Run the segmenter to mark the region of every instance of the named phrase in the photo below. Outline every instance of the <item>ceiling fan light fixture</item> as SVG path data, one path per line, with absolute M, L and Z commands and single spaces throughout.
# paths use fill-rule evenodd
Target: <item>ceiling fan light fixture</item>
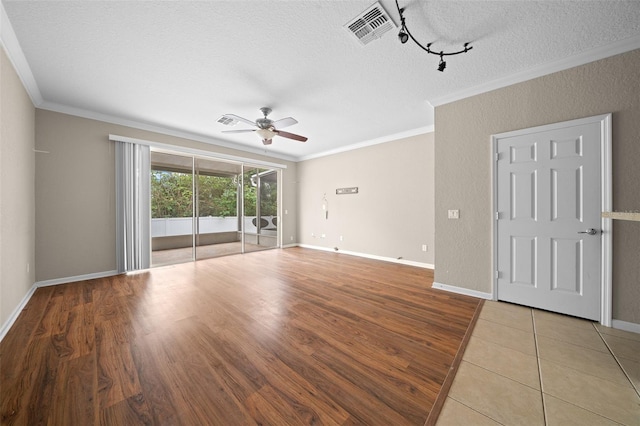
M 271 108 L 263 106 L 260 110 L 264 116 L 253 121 L 233 114 L 224 114 L 217 122 L 228 125 L 232 122 L 240 122 L 250 126 L 253 128 L 234 130 L 225 130 L 221 133 L 256 133 L 262 140 L 265 145 L 271 144 L 273 137 L 277 136 L 301 142 L 306 142 L 309 138 L 297 134 L 286 132 L 279 129 L 290 126 L 298 123 L 298 121 L 291 117 L 284 118 L 274 121 L 268 118 Z
M 262 139 L 267 140 L 271 139 L 278 134 L 270 128 L 265 128 L 267 129 L 258 129 L 254 131 L 262 138 Z

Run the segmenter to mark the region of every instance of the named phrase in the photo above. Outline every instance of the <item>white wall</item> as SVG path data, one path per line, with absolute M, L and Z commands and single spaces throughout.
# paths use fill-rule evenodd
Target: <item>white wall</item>
M 0 326 L 4 326 L 34 284 L 34 227 L 35 202 L 34 193 L 34 119 L 35 109 L 4 50 L 0 47 Z
M 327 248 L 337 247 L 341 250 L 396 259 L 400 257 L 405 260 L 433 265 L 434 253 L 434 229 L 433 202 L 434 198 L 433 133 L 429 133 L 305 161 L 298 163 L 299 225 L 299 243 Z M 351 195 L 336 195 L 336 188 L 359 187 L 359 193 Z M 323 215 L 322 200 L 325 193 L 328 201 L 328 219 Z M 423 252 L 421 246 L 426 244 L 429 251 Z

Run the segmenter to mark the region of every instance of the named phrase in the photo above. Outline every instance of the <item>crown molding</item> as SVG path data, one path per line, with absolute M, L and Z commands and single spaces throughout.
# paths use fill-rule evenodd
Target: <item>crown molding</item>
M 37 107 L 43 102 L 43 99 L 35 79 L 20 45 L 1 1 L 0 2 L 0 43 L 3 47 L 9 59 L 17 73 L 33 104 Z
M 235 150 L 288 161 L 297 161 L 296 157 L 285 154 L 274 152 L 265 152 L 262 150 L 226 141 L 200 134 L 190 132 L 179 129 L 161 126 L 97 112 L 44 101 L 38 108 L 46 110 L 98 121 L 114 124 L 180 138 Z
M 560 60 L 546 63 L 500 78 L 466 89 L 446 95 L 428 100 L 431 105 L 435 107 L 512 85 L 561 71 L 620 54 L 640 48 L 640 36 L 633 37 L 621 40 L 608 45 L 602 46 L 588 50 L 576 55 L 564 58 Z
M 352 144 L 335 149 L 329 150 L 314 154 L 299 157 L 297 161 L 303 161 L 327 156 L 345 152 L 362 148 L 375 145 L 397 140 L 423 134 L 434 132 L 434 126 L 431 125 L 385 136 L 357 143 Z
M 176 137 L 241 151 L 288 161 L 297 162 L 331 155 L 358 149 L 422 134 L 430 133 L 434 131 L 433 125 L 381 137 L 375 139 L 353 144 L 307 156 L 296 157 L 280 153 L 272 152 L 266 153 L 262 150 L 193 133 L 177 129 L 164 127 L 96 112 L 43 101 L 37 108 L 65 114 L 109 123 Z

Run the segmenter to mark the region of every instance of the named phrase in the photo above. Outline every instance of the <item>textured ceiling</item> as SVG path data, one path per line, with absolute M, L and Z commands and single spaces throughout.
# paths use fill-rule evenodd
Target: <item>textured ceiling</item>
M 187 134 L 213 143 L 234 144 L 240 149 L 270 154 L 282 158 L 301 159 L 395 136 L 421 132 L 433 125 L 432 105 L 579 63 L 640 47 L 640 1 L 401 1 L 409 30 L 423 43 L 433 42 L 434 50 L 458 50 L 465 41 L 473 42 L 470 53 L 446 58 L 448 66 L 444 73 L 436 71 L 439 57 L 422 52 L 414 43 L 399 44 L 396 28 L 363 47 L 343 26 L 371 5 L 373 1 L 146 1 L 126 2 L 104 1 L 1 1 L 39 93 L 30 93 L 39 107 Z M 292 116 L 300 122 L 285 130 L 309 137 L 306 144 L 276 137 L 272 145 L 264 148 L 256 134 L 222 135 L 221 130 L 229 129 L 215 120 L 226 112 L 254 120 L 262 106 L 273 107 L 272 120 Z M 381 0 L 382 6 L 398 25 L 395 1 Z

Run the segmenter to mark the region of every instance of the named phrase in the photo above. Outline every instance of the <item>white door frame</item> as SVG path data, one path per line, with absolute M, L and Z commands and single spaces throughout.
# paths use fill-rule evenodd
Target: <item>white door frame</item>
M 599 123 L 601 132 L 601 208 L 602 212 L 612 211 L 612 131 L 611 127 L 612 113 L 601 115 L 524 129 L 491 135 L 492 199 L 493 216 L 492 225 L 492 300 L 498 300 L 497 273 L 498 269 L 497 244 L 498 239 L 497 230 L 498 211 L 497 204 L 497 159 L 498 154 L 497 147 L 498 139 L 545 131 L 549 131 L 571 126 Z M 601 301 L 600 324 L 611 328 L 612 316 L 612 220 L 608 218 L 601 218 L 602 235 L 601 242 Z

